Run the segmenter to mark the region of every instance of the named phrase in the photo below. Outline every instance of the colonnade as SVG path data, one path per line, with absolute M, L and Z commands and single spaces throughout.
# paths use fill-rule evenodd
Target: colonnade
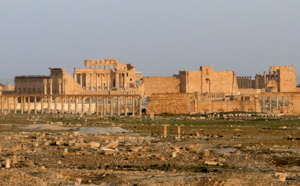
M 100 114 L 104 116 L 107 115 L 113 116 L 114 115 L 120 116 L 122 112 L 126 117 L 130 112 L 134 117 L 136 113 L 140 117 L 142 114 L 142 97 L 139 95 L 2 95 L 0 98 L 0 112 L 4 113 L 5 110 L 8 114 L 12 112 L 16 114 L 19 110 L 19 113 L 23 114 L 27 111 L 27 114 L 36 114 L 39 112 L 42 114 L 59 114 L 94 114 L 98 115 Z
M 287 105 L 289 102 L 289 96 L 275 95 L 264 95 L 260 96 L 262 100 L 262 112 L 265 111 L 272 111 L 272 109 L 279 109 L 280 107 L 289 106 Z M 273 103 L 275 102 L 276 104 Z M 277 100 L 274 100 L 275 99 Z
M 252 88 L 252 77 L 250 76 L 239 76 L 238 78 L 237 76 L 238 87 L 241 88 Z
M 110 90 L 111 87 L 120 88 L 126 88 L 127 77 L 127 73 L 125 72 L 118 72 L 109 71 L 105 72 L 95 72 L 91 73 L 87 72 L 81 73 L 74 73 L 75 81 L 78 82 L 78 80 L 81 87 L 85 87 L 86 90 L 94 91 L 103 90 Z

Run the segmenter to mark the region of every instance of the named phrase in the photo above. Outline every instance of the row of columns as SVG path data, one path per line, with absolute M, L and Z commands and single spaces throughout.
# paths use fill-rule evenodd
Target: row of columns
M 45 94 L 45 96 L 48 92 L 48 85 L 49 87 L 49 94 L 52 94 L 52 87 L 53 83 L 52 79 L 42 79 L 42 81 L 33 81 L 35 80 L 30 81 L 26 81 L 18 80 L 17 78 L 16 85 L 16 93 L 19 94 Z
M 71 107 L 72 104 L 75 104 L 75 114 L 79 113 L 78 105 L 81 103 L 81 114 L 85 114 L 85 101 L 87 97 L 89 100 L 89 104 L 88 113 L 92 115 L 92 106 L 93 104 L 92 99 L 95 99 L 95 111 L 98 116 L 100 112 L 104 117 L 108 112 L 111 116 L 116 115 L 121 116 L 121 105 L 124 106 L 124 115 L 127 116 L 130 111 L 128 108 L 128 103 L 131 103 L 131 111 L 133 116 L 135 116 L 136 108 L 138 108 L 138 115 L 141 116 L 142 114 L 142 100 L 141 96 L 134 95 L 134 96 L 115 95 L 113 96 L 55 96 L 33 95 L 12 95 L 8 96 L 0 96 L 0 112 L 3 113 L 5 109 L 5 103 L 8 112 L 11 112 L 10 104 L 10 100 L 13 100 L 14 113 L 17 114 L 17 110 L 18 98 L 20 102 L 20 113 L 23 114 L 27 105 L 27 114 L 30 114 L 32 109 L 34 110 L 34 114 L 37 114 L 38 111 L 37 106 L 37 98 L 40 98 L 41 109 L 40 110 L 41 114 L 44 114 L 46 112 L 49 114 L 51 113 L 51 106 L 54 101 L 54 108 L 53 113 L 56 114 L 58 113 L 59 106 L 58 102 L 60 98 L 61 114 L 65 114 L 65 103 L 67 103 L 67 113 L 69 114 L 73 113 Z M 44 110 L 44 104 L 48 104 L 47 111 Z M 100 99 L 98 98 L 102 98 L 102 104 L 100 107 L 99 103 Z M 31 106 L 31 101 L 33 98 L 33 109 Z M 116 100 L 116 107 L 115 104 L 115 98 Z M 114 112 L 115 108 L 117 110 Z
M 87 90 L 89 90 L 94 91 L 94 90 L 98 91 L 99 89 L 99 87 L 101 87 L 100 90 L 104 90 L 105 86 L 107 90 L 110 90 L 110 84 L 111 84 L 115 83 L 115 87 L 118 88 L 125 88 L 126 86 L 126 72 L 122 73 L 119 73 L 118 71 L 114 73 L 113 72 L 95 73 L 74 73 L 75 82 L 78 82 L 78 77 L 79 79 L 79 83 L 82 88 L 84 86 L 83 81 L 85 82 L 85 86 Z M 94 83 L 93 81 L 95 75 L 96 77 L 95 79 L 96 89 L 94 89 Z M 87 76 L 89 76 L 90 81 L 88 83 L 87 80 Z M 115 82 L 113 82 L 113 80 L 112 76 L 116 76 L 114 78 Z
M 238 87 L 241 88 L 252 88 L 252 80 L 251 76 L 244 76 L 242 77 L 238 77 Z
M 274 96 L 262 96 L 262 111 L 266 111 L 265 107 L 266 103 L 267 100 L 269 102 L 269 106 L 268 110 L 271 111 L 272 109 L 272 97 Z M 274 108 L 278 109 L 279 108 L 279 104 L 280 100 L 279 101 L 279 96 L 276 96 L 276 107 Z M 282 102 L 282 106 L 285 106 L 286 102 L 285 104 L 285 96 L 280 96 L 282 97 L 282 101 L 280 102 Z

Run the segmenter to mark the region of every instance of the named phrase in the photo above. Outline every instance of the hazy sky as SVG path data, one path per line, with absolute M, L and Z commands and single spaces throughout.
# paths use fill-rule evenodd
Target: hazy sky
M 0 82 L 4 83 L 8 82 L 13 83 L 14 75 L 49 75 L 49 67 L 65 68 L 72 75 L 74 67 L 83 68 L 85 59 L 91 59 L 98 60 L 106 58 L 116 58 L 122 63 L 131 63 L 136 67 L 136 71 L 140 71 L 146 76 L 166 76 L 177 74 L 179 70 L 199 70 L 199 66 L 212 65 L 217 70 L 235 70 L 238 75 L 249 75 L 253 76 L 257 73 L 261 74 L 273 65 L 293 65 L 300 75 L 300 0 L 176 0 L 37 0 L 0 0 Z

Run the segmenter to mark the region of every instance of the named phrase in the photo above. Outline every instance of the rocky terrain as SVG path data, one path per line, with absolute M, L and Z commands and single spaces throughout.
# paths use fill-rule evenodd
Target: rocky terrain
M 300 117 L 292 117 L 236 113 L 218 115 L 162 115 L 149 118 L 149 116 L 137 117 L 117 117 L 99 118 L 92 116 L 56 115 L 0 115 L 0 185 L 217 185 L 223 186 L 236 185 L 300 185 Z

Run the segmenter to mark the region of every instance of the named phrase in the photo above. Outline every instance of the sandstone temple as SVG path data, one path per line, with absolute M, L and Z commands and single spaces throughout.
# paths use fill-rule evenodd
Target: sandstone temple
M 153 114 L 170 113 L 176 114 L 199 113 L 226 112 L 261 112 L 291 114 L 300 114 L 300 88 L 296 88 L 296 70 L 292 66 L 271 66 L 267 74 L 266 70 L 260 74 L 256 74 L 253 79 L 251 76 L 236 76 L 236 72 L 227 70 L 219 71 L 214 71 L 212 66 L 201 66 L 198 71 L 189 71 L 185 70 L 171 76 L 153 76 L 143 77 L 142 73 L 135 71 L 135 67 L 131 64 L 121 63 L 117 60 L 109 58 L 100 60 L 84 60 L 85 68 L 74 68 L 73 75 L 69 74 L 63 68 L 49 68 L 51 75 L 29 76 L 15 76 L 15 87 L 10 87 L 7 85 L 5 89 L 0 87 L 0 111 L 8 113 L 34 114 L 41 113 L 81 114 L 112 115 L 142 115 L 143 110 Z

